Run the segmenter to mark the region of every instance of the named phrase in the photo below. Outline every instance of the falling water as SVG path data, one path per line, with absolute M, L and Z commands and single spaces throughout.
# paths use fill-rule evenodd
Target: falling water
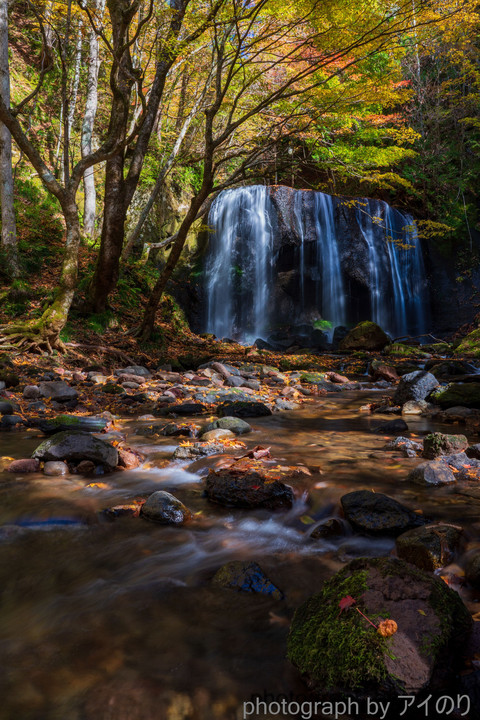
M 332 323 L 333 327 L 344 324 L 346 320 L 345 315 L 345 296 L 335 228 L 334 216 L 333 197 L 319 192 L 314 195 L 314 219 L 316 232 L 317 260 L 317 265 L 321 270 L 321 294 L 317 300 L 317 307 L 321 308 L 322 317 Z
M 311 321 L 316 317 L 331 322 L 333 327 L 351 322 L 356 317 L 373 320 L 394 337 L 423 334 L 426 328 L 428 305 L 422 253 L 414 220 L 380 200 L 359 200 L 353 210 L 346 209 L 348 228 L 340 223 L 338 208 L 343 203 L 340 199 L 318 192 L 288 191 L 282 195 L 284 203 L 280 211 L 272 200 L 271 189 L 264 186 L 252 186 L 223 191 L 212 204 L 208 222 L 212 231 L 206 267 L 206 284 L 207 309 L 205 330 L 219 337 L 229 336 L 244 341 L 267 336 L 276 324 L 291 325 Z M 273 247 L 273 227 L 281 228 L 282 222 L 288 236 L 284 244 L 281 235 L 276 254 Z M 356 277 L 357 285 L 349 283 L 346 293 L 346 277 Z
M 206 268 L 207 330 L 220 337 L 237 337 L 244 340 L 261 336 L 266 333 L 269 326 L 270 293 L 273 277 L 273 263 L 272 234 L 269 216 L 269 199 L 267 186 L 251 186 L 223 191 L 213 203 L 209 216 L 209 224 L 213 231 L 210 241 L 210 250 Z
M 419 335 L 425 332 L 425 273 L 417 229 L 413 217 L 402 213 L 381 201 L 364 200 L 357 204 L 356 219 L 362 236 L 367 246 L 371 311 L 370 318 L 395 337 L 401 337 L 409 334 Z

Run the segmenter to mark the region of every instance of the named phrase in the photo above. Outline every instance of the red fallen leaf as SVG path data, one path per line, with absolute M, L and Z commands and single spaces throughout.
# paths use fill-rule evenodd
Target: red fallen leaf
M 339 603 L 340 611 L 340 615 L 342 611 L 349 608 L 356 604 L 356 600 L 352 596 L 348 595 L 347 596 L 341 599 Z

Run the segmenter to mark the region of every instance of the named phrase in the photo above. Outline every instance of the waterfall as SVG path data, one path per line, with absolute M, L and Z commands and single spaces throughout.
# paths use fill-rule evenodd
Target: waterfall
M 321 269 L 320 287 L 317 291 L 317 306 L 320 310 L 322 318 L 332 323 L 332 327 L 345 324 L 345 294 L 338 249 L 334 217 L 333 197 L 317 191 L 314 196 L 314 218 L 316 233 L 317 257 L 317 267 Z
M 206 315 L 205 330 L 219 337 L 231 337 L 246 342 L 267 336 L 276 328 L 313 323 L 317 320 L 329 321 L 334 326 L 351 324 L 359 319 L 371 319 L 392 336 L 419 335 L 425 332 L 428 319 L 428 299 L 421 247 L 414 219 L 379 200 L 346 201 L 323 193 L 257 185 L 223 191 L 213 202 L 208 220 L 211 231 L 205 270 Z
M 270 295 L 272 290 L 274 258 L 272 248 L 272 234 L 269 216 L 269 201 L 268 188 L 264 186 L 251 186 L 223 191 L 213 202 L 208 219 L 209 225 L 213 230 L 210 239 L 210 250 L 206 265 L 207 331 L 219 337 L 233 337 L 252 341 L 266 333 L 269 328 Z

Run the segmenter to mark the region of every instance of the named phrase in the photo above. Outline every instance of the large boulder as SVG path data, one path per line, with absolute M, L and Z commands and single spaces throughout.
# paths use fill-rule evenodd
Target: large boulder
M 293 506 L 294 496 L 292 488 L 283 482 L 275 478 L 275 474 L 260 468 L 248 470 L 241 474 L 227 470 L 216 471 L 210 470 L 206 480 L 205 493 L 208 499 L 221 505 L 248 508 L 262 507 L 270 509 L 289 508 Z
M 480 357 L 480 328 L 478 328 L 462 339 L 462 340 L 455 350 L 455 354 L 460 355 L 465 355 L 473 357 Z
M 396 536 L 412 528 L 417 527 L 425 523 L 424 519 L 410 509 L 393 499 L 381 493 L 365 490 L 349 492 L 341 498 L 342 507 L 346 518 L 356 530 L 370 534 Z
M 429 372 L 418 370 L 402 376 L 393 398 L 394 405 L 402 405 L 407 402 L 412 400 L 417 401 L 424 400 L 439 384 L 438 380 Z
M 311 688 L 320 695 L 329 698 L 339 695 L 395 700 L 402 695 L 416 695 L 422 691 L 442 689 L 447 678 L 454 673 L 472 628 L 471 617 L 459 596 L 440 579 L 425 573 L 400 560 L 392 558 L 369 559 L 361 558 L 351 562 L 326 583 L 321 593 L 311 597 L 298 608 L 293 619 L 288 640 L 288 657 L 306 678 Z M 378 631 L 357 611 L 356 607 L 377 626 L 385 620 Z M 400 717 L 400 709 L 395 706 L 393 717 Z M 380 631 L 393 631 L 392 635 L 383 637 Z
M 61 460 L 76 462 L 89 460 L 111 471 L 118 465 L 118 453 L 115 447 L 104 441 L 91 435 L 90 433 L 78 431 L 63 431 L 54 435 L 39 445 L 31 457 L 44 461 Z
M 431 400 L 443 408 L 449 408 L 459 406 L 470 408 L 480 408 L 480 383 L 453 383 L 445 387 L 439 388 L 439 390 L 432 394 Z
M 72 416 L 74 415 L 60 415 L 56 417 L 47 419 L 41 418 L 36 418 L 29 421 L 29 425 L 40 429 L 44 434 L 49 435 L 68 430 L 75 430 L 89 432 L 102 432 L 110 421 L 101 417 Z
M 383 330 L 376 323 L 369 321 L 365 321 L 360 323 L 351 330 L 348 333 L 339 343 L 338 347 L 340 351 L 364 350 L 369 351 L 383 350 L 390 342 L 389 338 Z

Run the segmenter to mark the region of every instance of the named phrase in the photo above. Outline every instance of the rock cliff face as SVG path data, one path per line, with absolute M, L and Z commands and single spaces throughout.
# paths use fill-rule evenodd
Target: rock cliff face
M 368 319 L 375 321 L 394 336 L 424 333 L 428 324 L 428 293 L 421 249 L 413 219 L 380 201 L 362 199 L 350 200 L 311 191 L 298 191 L 284 186 L 252 186 L 223 192 L 213 203 L 208 222 L 213 228 L 205 268 L 206 317 L 204 329 L 217 335 L 249 338 L 263 335 L 277 326 L 294 323 L 325 321 L 333 326 L 344 325 Z
M 207 222 L 214 231 L 202 234 L 200 248 L 172 291 L 186 310 L 193 329 L 248 340 L 266 336 L 277 328 L 305 323 L 328 330 L 329 325 L 353 325 L 364 320 L 374 320 L 393 337 L 431 332 L 447 333 L 472 320 L 480 307 L 480 269 L 473 267 L 460 281 L 454 253 L 431 240 L 419 240 L 413 218 L 378 200 L 335 197 L 307 190 L 300 191 L 284 186 L 251 186 L 225 191 L 215 199 Z

